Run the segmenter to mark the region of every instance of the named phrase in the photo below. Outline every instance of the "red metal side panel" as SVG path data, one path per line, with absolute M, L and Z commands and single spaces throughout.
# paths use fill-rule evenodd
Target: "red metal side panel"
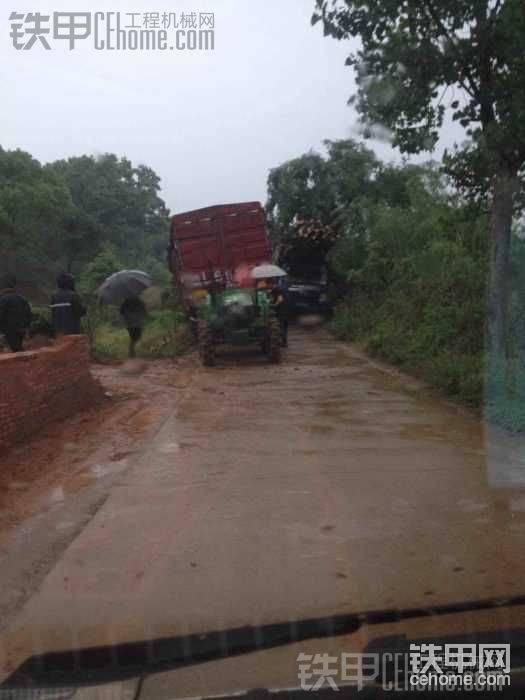
M 258 201 L 245 203 L 220 205 L 178 214 L 171 218 L 171 249 L 170 258 L 171 268 L 179 284 L 187 288 L 206 286 L 216 278 L 230 284 L 234 270 L 243 264 L 253 265 L 271 260 L 271 251 L 267 235 L 264 211 Z

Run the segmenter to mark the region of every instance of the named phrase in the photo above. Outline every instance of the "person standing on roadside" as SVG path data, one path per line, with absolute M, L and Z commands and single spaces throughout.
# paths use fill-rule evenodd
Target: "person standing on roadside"
M 86 310 L 81 301 L 80 297 L 75 290 L 75 280 L 72 274 L 66 273 L 62 273 L 57 276 L 57 290 L 52 296 L 51 301 L 52 323 L 53 329 L 56 335 L 73 335 L 81 333 L 81 318 L 86 315 Z
M 32 313 L 31 308 L 27 300 L 15 290 L 17 282 L 15 275 L 6 275 L 0 282 L 0 333 L 3 333 L 9 347 L 12 352 L 22 352 L 25 336 L 32 320 Z

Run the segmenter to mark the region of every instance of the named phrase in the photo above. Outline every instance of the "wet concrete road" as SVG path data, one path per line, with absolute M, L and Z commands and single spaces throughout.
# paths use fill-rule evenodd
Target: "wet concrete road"
M 525 452 L 523 442 L 484 432 L 478 418 L 438 398 L 415 381 L 380 366 L 320 330 L 294 331 L 282 366 L 271 366 L 252 353 L 224 355 L 215 369 L 196 368 L 183 393 L 178 396 L 174 412 L 117 479 L 106 502 L 76 538 L 0 639 L 5 673 L 32 654 L 44 651 L 125 641 L 378 608 L 409 607 L 525 592 Z M 516 610 L 482 617 L 485 629 L 511 621 L 525 625 L 525 614 Z

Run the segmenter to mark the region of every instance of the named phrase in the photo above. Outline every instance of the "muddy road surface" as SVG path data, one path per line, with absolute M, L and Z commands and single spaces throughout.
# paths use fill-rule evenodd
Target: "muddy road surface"
M 172 368 L 172 388 L 164 386 L 166 376 L 157 364 L 126 380 L 132 393 L 147 385 L 159 394 L 146 409 L 157 411 L 142 433 L 135 427 L 111 446 L 112 407 L 104 421 L 67 450 L 83 449 L 84 441 L 99 442 L 104 455 L 85 455 L 84 461 L 100 465 L 87 476 L 81 458 L 76 467 L 75 485 L 68 493 L 61 470 L 69 460 L 54 455 L 60 463 L 55 506 L 44 513 L 22 512 L 16 528 L 4 537 L 2 604 L 6 613 L 0 643 L 4 677 L 32 653 L 50 651 L 357 611 L 422 606 L 488 597 L 505 598 L 525 592 L 525 448 L 522 440 L 487 431 L 476 416 L 443 400 L 418 382 L 370 360 L 350 346 L 335 341 L 324 329 L 293 330 L 282 365 L 270 366 L 259 355 L 244 351 L 221 355 L 217 367 L 204 370 L 193 357 Z M 496 612 L 430 621 L 442 633 L 525 625 L 523 608 L 502 608 Z M 179 693 L 229 690 L 249 674 L 241 659 L 224 674 L 179 673 Z M 265 683 L 264 670 L 279 684 L 293 667 L 274 651 L 273 663 L 251 664 L 251 684 Z M 36 544 L 49 555 L 44 568 L 9 574 L 10 562 Z M 33 542 L 22 534 L 37 517 L 41 524 Z M 160 679 L 151 696 L 171 696 Z M 115 375 L 99 373 L 109 392 Z M 406 633 L 408 628 L 391 625 L 388 634 Z M 63 536 L 58 547 L 49 546 L 58 531 Z M 430 634 L 421 621 L 411 628 Z M 360 644 L 378 631 L 361 635 Z

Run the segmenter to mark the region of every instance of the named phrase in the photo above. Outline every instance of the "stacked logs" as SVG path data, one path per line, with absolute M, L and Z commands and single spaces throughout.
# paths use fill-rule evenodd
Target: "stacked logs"
M 298 219 L 291 225 L 290 238 L 307 240 L 313 243 L 327 244 L 328 245 L 335 243 L 338 237 L 338 233 L 334 227 L 330 225 L 325 225 L 316 220 L 304 220 Z

